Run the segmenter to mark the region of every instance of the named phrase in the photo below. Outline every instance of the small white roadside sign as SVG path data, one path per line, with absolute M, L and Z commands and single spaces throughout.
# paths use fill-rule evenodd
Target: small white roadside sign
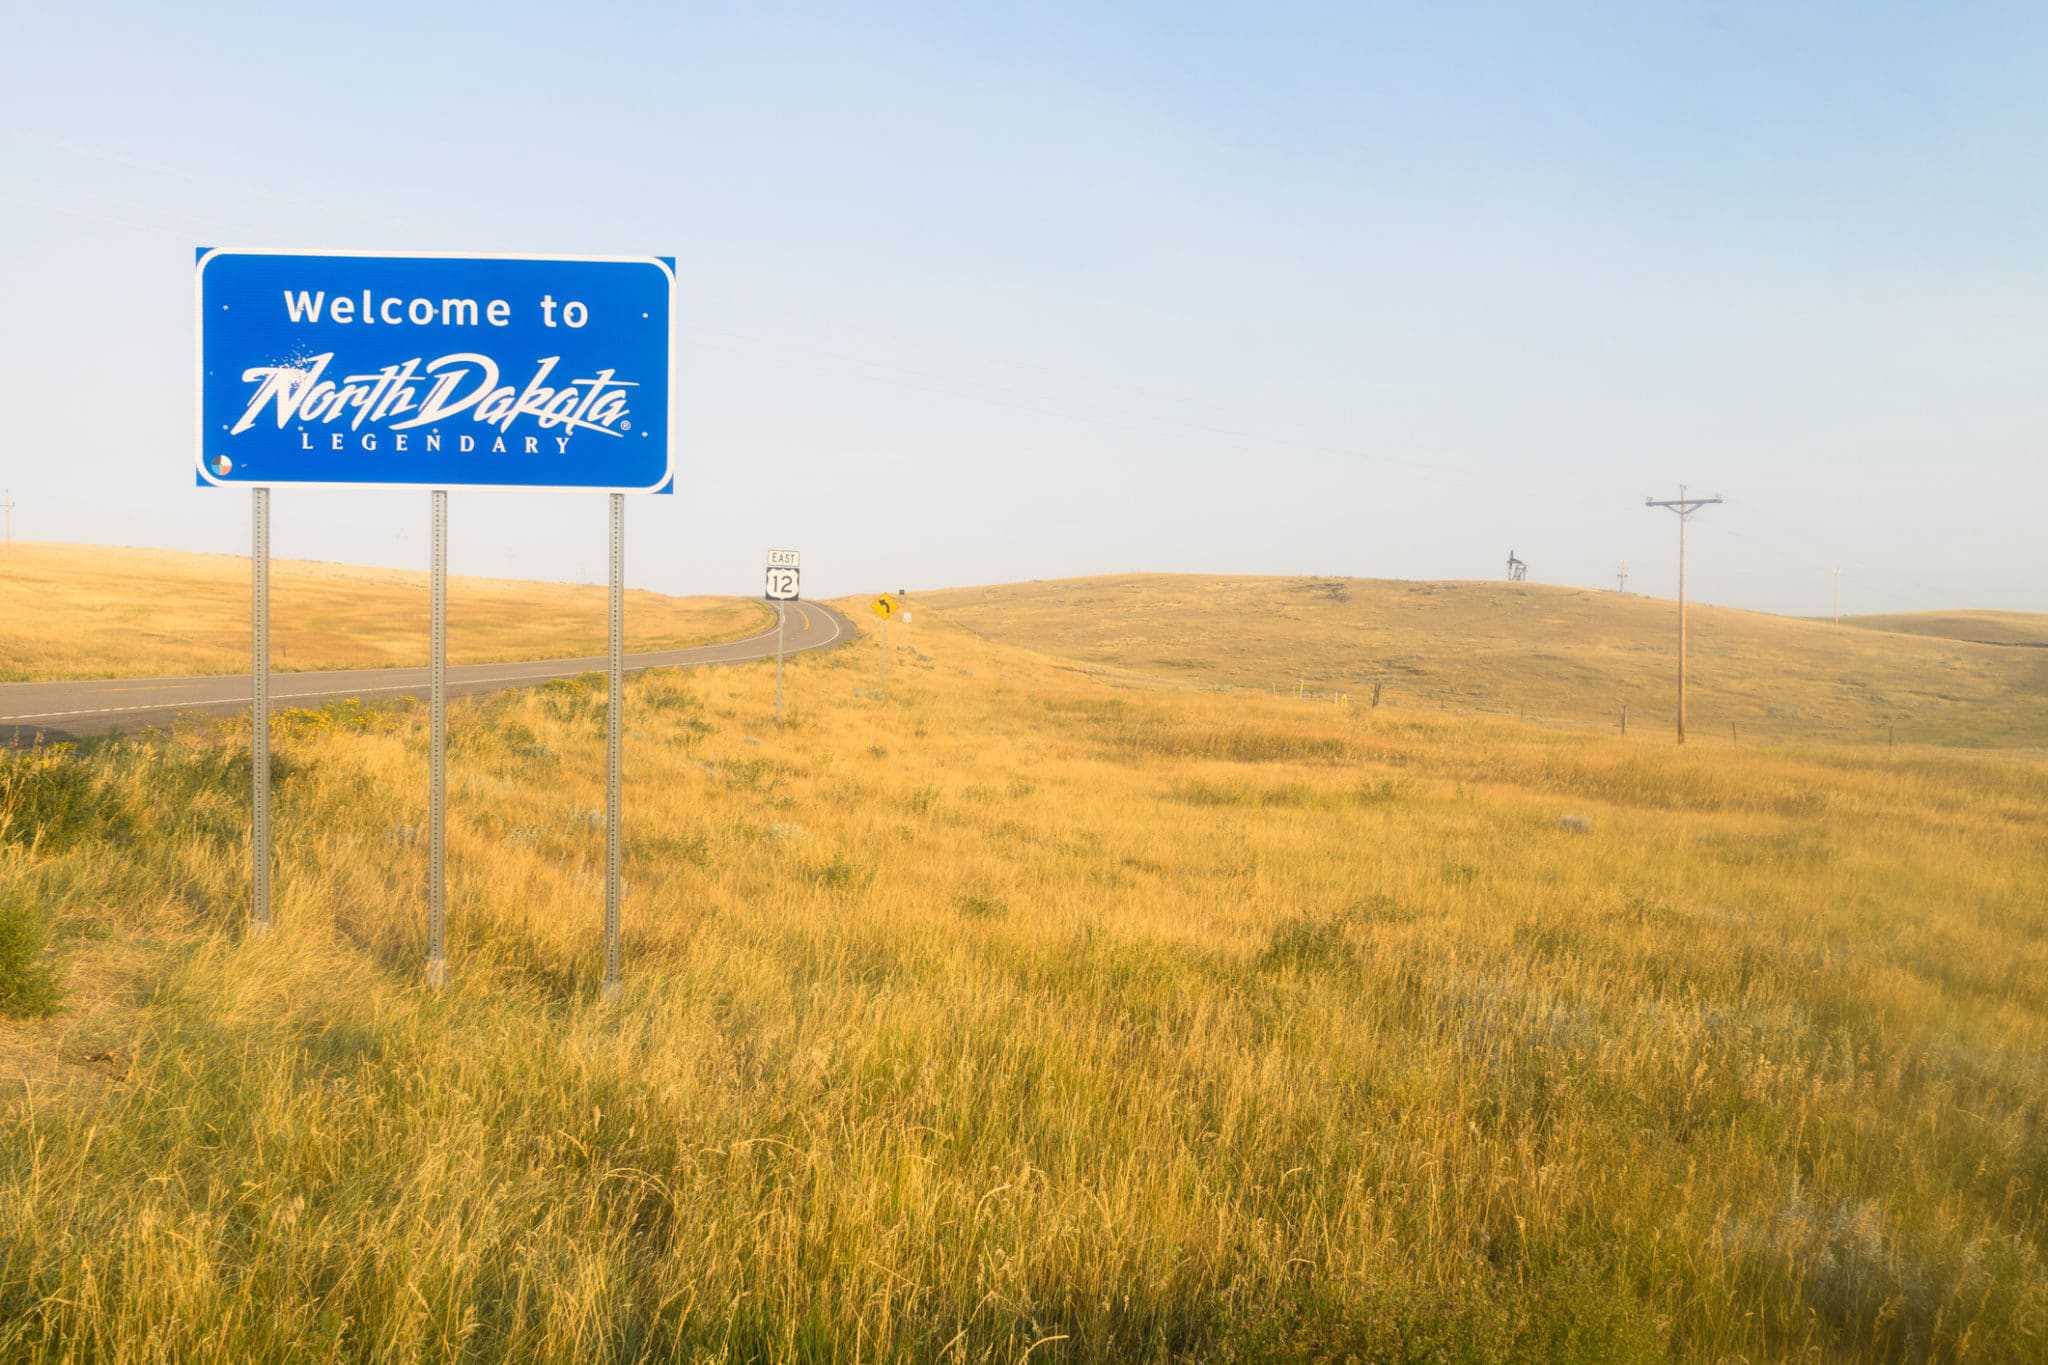
M 767 552 L 766 580 L 764 594 L 767 599 L 779 604 L 798 600 L 800 595 L 800 553 L 794 550 L 772 549 Z M 783 708 L 783 642 L 788 612 L 778 606 L 775 702 L 776 723 L 781 724 Z M 800 608 L 807 616 L 809 610 Z

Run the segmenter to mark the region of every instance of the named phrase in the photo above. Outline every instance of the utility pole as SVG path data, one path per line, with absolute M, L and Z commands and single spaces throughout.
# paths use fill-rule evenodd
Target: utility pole
M 1619 593 L 1626 594 L 1626 584 L 1629 574 L 1628 564 L 1625 560 L 1619 563 L 1617 576 Z
M 1833 568 L 1833 612 L 1834 620 L 1837 625 L 1841 624 L 1840 585 L 1841 567 L 1838 565 Z
M 1720 504 L 1724 500 L 1719 496 L 1708 498 L 1688 498 L 1686 485 L 1680 484 L 1678 498 L 1673 500 L 1644 499 L 1646 507 L 1663 508 L 1673 511 L 1679 518 L 1679 569 L 1678 586 L 1679 620 L 1677 743 L 1685 744 L 1687 689 L 1688 611 L 1686 591 L 1687 542 L 1686 529 L 1691 515 L 1705 506 Z
M 0 502 L 0 512 L 4 512 L 5 532 L 5 552 L 11 556 L 12 538 L 12 513 L 16 505 L 11 497 L 11 489 L 0 493 L 0 498 L 4 498 L 5 502 Z

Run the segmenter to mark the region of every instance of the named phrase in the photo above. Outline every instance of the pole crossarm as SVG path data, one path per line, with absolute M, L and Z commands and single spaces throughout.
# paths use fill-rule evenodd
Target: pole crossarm
M 1682 519 L 1688 517 L 1703 507 L 1724 503 L 1724 498 L 1718 495 L 1710 498 L 1688 498 L 1684 497 L 1668 500 L 1645 499 L 1646 507 L 1673 509 Z

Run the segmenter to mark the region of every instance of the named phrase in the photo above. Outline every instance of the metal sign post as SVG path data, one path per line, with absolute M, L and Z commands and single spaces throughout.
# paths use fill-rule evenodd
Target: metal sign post
M 800 553 L 792 550 L 770 550 L 768 554 L 764 595 L 776 604 L 778 617 L 775 698 L 775 717 L 778 725 L 783 721 L 783 683 L 784 637 L 786 622 L 787 602 L 797 600 L 800 594 Z
M 886 593 L 874 599 L 871 605 L 873 611 L 880 620 L 881 678 L 884 687 L 887 683 L 891 650 L 889 644 L 889 622 L 898 610 L 895 600 Z
M 620 996 L 621 949 L 620 934 L 622 683 L 623 651 L 623 494 L 613 493 L 610 497 L 608 703 L 607 710 L 607 797 L 604 929 L 606 965 L 602 996 L 607 1003 L 615 1002 Z
M 252 825 L 251 829 L 252 933 L 267 933 L 271 923 L 270 747 L 269 648 L 270 597 L 269 583 L 270 515 L 270 488 L 258 486 L 252 490 Z
M 431 542 L 430 633 L 431 671 L 429 809 L 428 936 L 426 976 L 429 986 L 438 989 L 445 984 L 445 816 L 447 491 L 438 489 L 431 492 Z

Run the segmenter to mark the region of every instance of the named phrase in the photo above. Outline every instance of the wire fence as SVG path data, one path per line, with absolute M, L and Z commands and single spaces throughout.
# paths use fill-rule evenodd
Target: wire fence
M 1476 699 L 1397 687 L 1388 679 L 1325 680 L 1302 676 L 1264 686 L 1205 682 L 1100 665 L 1066 664 L 1064 669 L 1116 685 L 1140 689 L 1227 695 L 1252 695 L 1342 709 L 1360 716 L 1377 710 L 1483 717 L 1578 733 L 1595 733 L 1669 743 L 1676 739 L 1676 713 L 1670 702 L 1619 697 L 1602 707 L 1571 711 L 1495 704 Z M 1905 711 L 1855 726 L 1795 715 L 1728 714 L 1709 701 L 1689 708 L 1686 731 L 1687 744 L 1777 745 L 1802 743 L 1893 749 L 1911 746 L 1932 746 L 2036 755 L 2048 754 L 2048 744 L 1957 738 L 1957 726 L 1933 721 L 1921 712 Z

